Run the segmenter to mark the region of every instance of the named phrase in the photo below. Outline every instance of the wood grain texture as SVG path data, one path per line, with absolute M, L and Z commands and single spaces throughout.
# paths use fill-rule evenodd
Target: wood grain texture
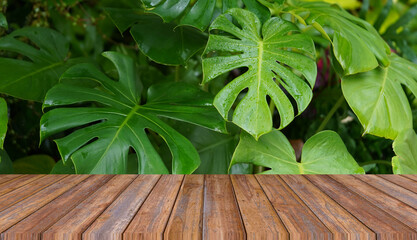
M 417 175 L 401 175 L 415 181 L 417 181 Z
M 391 182 L 377 176 L 373 175 L 369 175 L 364 178 L 365 175 L 361 176 L 355 176 L 368 184 L 393 197 L 403 202 L 416 209 L 417 209 L 417 194 L 411 191 L 397 185 Z
M 31 196 L 21 201 L 1 212 L 0 213 L 0 233 L 3 232 L 24 218 L 28 216 L 36 211 L 51 201 L 76 185 L 88 177 L 88 175 L 80 175 L 72 177 L 66 177 L 45 188 Z
M 184 176 L 180 175 L 163 175 L 154 188 L 125 231 L 122 238 L 128 240 L 135 239 L 162 239 L 165 228 L 169 218 L 181 185 Z
M 42 234 L 42 239 L 46 240 L 53 239 L 69 239 L 67 240 L 81 239 L 82 234 L 88 227 L 113 201 L 136 177 L 136 175 L 116 175 L 107 182 L 93 194 L 78 205 L 48 229 Z
M 289 186 L 304 202 L 314 213 L 329 229 L 333 234 L 334 239 L 375 239 L 376 237 L 375 233 L 365 226 L 347 211 L 320 190 L 304 177 L 300 175 L 281 175 L 281 177 Z
M 186 175 L 178 195 L 177 200 L 174 206 L 164 234 L 164 239 L 202 239 L 203 208 L 204 198 L 204 175 Z
M 59 175 L 61 176 L 48 175 L 37 179 L 36 180 L 31 183 L 33 184 L 23 186 L 7 193 L 7 194 L 3 195 L 0 201 L 0 212 L 6 209 L 16 203 L 28 197 L 54 183 L 60 180 L 66 176 Z
M 289 239 L 289 234 L 284 225 L 276 213 L 274 208 L 263 191 L 256 178 L 252 175 L 232 175 L 231 178 L 235 192 L 240 211 L 247 235 L 247 239 Z
M 411 191 L 415 193 L 417 193 L 417 182 L 406 177 L 401 175 L 377 175 L 380 177 L 395 184 Z
M 11 180 L 13 179 L 22 177 L 24 175 L 12 174 L 0 174 L 0 186 L 4 183 L 6 183 Z
M 44 176 L 45 175 L 20 175 L 17 177 L 15 177 L 5 182 L 0 184 L 0 196 L 19 188 Z
M 122 239 L 122 234 L 144 201 L 160 177 L 159 175 L 139 175 L 123 192 L 94 222 L 83 234 L 83 239 L 92 239 L 101 240 L 114 239 L 112 240 Z
M 266 194 L 279 215 L 291 236 L 292 237 L 300 239 L 332 239 L 332 234 L 328 228 L 320 221 L 308 207 L 288 186 L 283 180 L 275 175 L 257 175 L 256 177 L 261 185 Z
M 368 227 L 377 234 L 377 239 L 413 239 L 417 237 L 416 232 L 393 217 L 388 213 L 375 206 L 357 194 L 351 191 L 345 186 L 329 176 L 313 175 L 308 175 L 307 178 L 334 200 L 336 201 Z
M 203 233 L 203 239 L 245 239 L 246 236 L 244 227 L 240 216 L 239 211 L 234 194 L 231 181 L 229 175 L 206 175 L 205 181 L 204 202 Z
M 52 201 L 47 204 L 35 212 L 12 227 L 1 235 L 2 239 L 7 240 L 29 240 L 40 239 L 41 233 L 43 232 L 64 216 L 87 197 L 93 193 L 112 177 L 108 175 L 93 175 Z
M 417 210 L 375 188 L 368 184 L 353 176 L 333 175 L 332 178 L 341 183 L 347 187 L 352 191 L 356 193 L 370 202 L 374 205 L 382 209 L 386 209 L 388 213 L 397 219 L 406 224 L 415 230 L 417 230 Z

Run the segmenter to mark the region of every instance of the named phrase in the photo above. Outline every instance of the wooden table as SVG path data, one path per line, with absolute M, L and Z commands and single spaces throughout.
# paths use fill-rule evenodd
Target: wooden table
M 166 238 L 173 239 L 308 239 L 417 239 L 417 175 L 329 175 L 231 175 L 97 175 L 0 175 L 0 227 L 1 239 L 158 239 Z

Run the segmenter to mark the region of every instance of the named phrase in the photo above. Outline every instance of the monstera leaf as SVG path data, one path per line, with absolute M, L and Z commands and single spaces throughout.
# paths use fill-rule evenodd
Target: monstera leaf
M 148 12 L 154 13 L 162 17 L 166 23 L 176 20 L 181 25 L 188 25 L 193 26 L 203 31 L 207 28 L 213 18 L 213 16 L 216 11 L 220 12 L 221 10 L 217 9 L 217 0 L 197 0 L 193 3 L 189 0 L 142 0 Z M 243 3 L 246 5 L 247 9 L 255 13 L 264 23 L 270 16 L 270 10 L 255 0 L 243 0 Z M 232 8 L 236 8 L 240 7 L 237 0 L 222 0 L 222 11 Z
M 358 117 L 365 130 L 364 133 L 368 133 L 374 135 L 391 139 L 395 139 L 399 133 L 404 130 L 412 127 L 412 113 L 408 99 L 401 85 L 406 87 L 417 97 L 417 65 L 410 62 L 393 54 L 390 58 L 391 62 L 390 66 L 386 68 L 380 67 L 369 72 L 349 76 L 342 78 L 342 87 L 343 93 L 348 103 Z
M 0 98 L 0 149 L 3 149 L 3 146 L 5 138 L 7 132 L 8 118 L 8 110 L 6 101 L 2 98 Z
M 172 154 L 172 174 L 190 174 L 199 166 L 200 160 L 197 152 L 189 141 L 158 117 L 165 117 L 191 123 L 219 131 L 225 131 L 225 123 L 211 104 L 212 100 L 209 94 L 189 85 L 175 83 L 151 86 L 147 94 L 148 98 L 146 104 L 140 104 L 141 92 L 141 84 L 136 78 L 134 63 L 132 59 L 119 53 L 106 51 L 103 55 L 114 63 L 119 75 L 119 81 L 114 81 L 90 64 L 81 64 L 73 67 L 63 74 L 62 79 L 63 83 L 56 86 L 49 91 L 45 99 L 44 108 L 87 102 L 95 102 L 97 107 L 76 107 L 56 108 L 46 113 L 41 120 L 41 140 L 53 134 L 77 127 L 74 132 L 63 138 L 55 140 L 64 162 L 71 158 L 77 173 L 98 173 L 105 174 L 126 173 L 128 154 L 131 147 L 136 152 L 138 160 L 138 173 L 169 173 L 161 158 L 157 153 L 147 136 L 149 130 L 161 136 L 168 146 Z M 100 86 L 93 88 L 65 83 L 69 81 L 82 79 L 96 81 Z
M 309 36 L 299 33 L 298 28 L 292 23 L 277 17 L 271 19 L 262 25 L 256 15 L 246 10 L 235 8 L 220 16 L 211 24 L 211 32 L 203 61 L 204 84 L 220 75 L 231 70 L 242 67 L 249 68 L 246 72 L 232 81 L 219 92 L 215 98 L 214 105 L 226 120 L 228 114 L 239 93 L 248 88 L 246 95 L 237 106 L 233 114 L 233 122 L 248 132 L 256 138 L 272 130 L 272 118 L 267 101 L 267 95 L 271 98 L 278 110 L 281 119 L 280 128 L 287 126 L 294 118 L 295 113 L 290 98 L 295 100 L 299 114 L 306 109 L 312 97 L 311 89 L 314 85 L 317 72 L 316 64 L 314 60 L 315 50 L 313 42 Z M 215 34 L 213 30 L 220 30 L 226 34 Z M 229 14 L 238 25 L 234 24 L 228 17 Z M 291 97 L 287 96 L 283 89 L 287 91 Z M 305 76 L 306 82 L 300 75 Z
M 297 162 L 295 152 L 287 138 L 279 130 L 274 131 L 261 137 L 258 141 L 246 133 L 242 133 L 240 142 L 234 153 L 232 160 L 231 165 L 238 163 L 252 163 L 256 165 L 272 168 L 262 173 L 267 174 L 350 174 L 365 173 L 363 169 L 359 166 L 347 150 L 343 142 L 337 133 L 330 131 L 324 131 L 317 134 L 310 138 L 303 146 L 301 158 L 301 162 Z
M 402 131 L 395 140 L 393 144 L 393 149 L 397 156 L 393 157 L 392 161 L 393 169 L 394 174 L 417 174 L 417 136 L 413 129 L 407 129 Z
M 15 31 L 9 35 L 0 39 L 0 50 L 4 50 L 16 53 L 24 56 L 29 60 L 20 60 L 2 57 L 0 59 L 0 74 L 1 78 L 0 85 L 0 92 L 19 98 L 29 100 L 42 101 L 47 91 L 58 82 L 60 76 L 69 66 L 82 60 L 80 59 L 67 59 L 67 55 L 69 50 L 69 45 L 64 36 L 54 30 L 46 28 L 35 28 L 30 27 L 21 29 Z M 20 40 L 22 38 L 27 38 L 30 42 L 26 43 Z
M 343 69 L 346 75 L 369 71 L 377 67 L 380 63 L 385 66 L 389 65 L 388 55 L 390 54 L 390 48 L 380 36 L 371 24 L 348 13 L 337 5 L 331 5 L 327 3 L 319 2 L 295 2 L 287 11 L 297 17 L 302 24 L 309 24 L 313 26 L 332 42 L 333 48 L 333 53 Z
M 13 171 L 13 166 L 12 162 L 9 157 L 7 153 L 4 150 L 0 149 L 0 174 L 11 174 L 15 171 Z

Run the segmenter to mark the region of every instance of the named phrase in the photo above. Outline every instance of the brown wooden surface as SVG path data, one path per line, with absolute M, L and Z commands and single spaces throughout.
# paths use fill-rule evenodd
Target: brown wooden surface
M 413 175 L 376 175 L 370 176 L 356 175 L 225 175 L 105 175 L 0 175 L 0 236 L 1 240 L 35 239 L 211 239 L 417 239 L 417 178 Z

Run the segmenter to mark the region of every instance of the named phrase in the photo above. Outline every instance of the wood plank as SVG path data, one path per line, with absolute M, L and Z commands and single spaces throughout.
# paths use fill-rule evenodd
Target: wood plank
M 24 218 L 28 216 L 42 207 L 54 199 L 73 187 L 88 177 L 87 175 L 68 176 L 64 175 L 66 177 L 55 183 L 45 188 L 31 196 L 21 201 L 1 212 L 0 213 L 0 233 L 3 232 Z
M 0 174 L 0 185 L 9 181 L 16 178 L 22 177 L 22 175 L 18 174 Z
M 417 181 L 417 175 L 401 175 L 415 181 Z
M 411 191 L 415 193 L 417 193 L 417 182 L 414 181 L 404 176 L 400 175 L 387 175 L 383 174 L 385 175 L 377 175 L 380 177 L 384 179 L 402 187 Z
M 411 191 L 401 187 L 393 183 L 386 180 L 375 175 L 367 175 L 359 176 L 355 176 L 368 184 L 393 197 L 403 202 L 416 209 L 417 209 L 417 194 Z
M 417 230 L 417 210 L 398 200 L 386 194 L 378 189 L 355 177 L 350 175 L 333 175 L 332 178 L 341 183 L 351 190 L 367 200 L 376 206 L 386 211 L 391 215 L 400 221 L 406 224 L 415 230 Z
M 263 191 L 256 178 L 252 175 L 232 175 L 231 178 L 244 225 L 248 239 L 289 239 L 289 234 L 284 225 L 276 213 L 274 208 Z
M 0 196 L 19 188 L 27 184 L 44 176 L 45 175 L 20 175 L 20 176 L 16 178 L 12 178 L 12 179 L 2 184 L 0 184 Z
M 9 229 L 1 235 L 2 239 L 7 240 L 25 240 L 40 239 L 41 233 L 47 229 L 71 210 L 87 197 L 93 193 L 111 178 L 113 176 L 107 175 L 93 175 L 63 194 L 47 204 L 38 210 Z
M 62 218 L 45 231 L 42 235 L 42 239 L 81 239 L 82 234 L 97 217 L 112 203 L 114 199 L 118 197 L 121 192 L 126 189 L 131 182 L 136 178 L 136 175 L 116 175 L 100 188 L 68 213 Z
M 202 239 L 203 208 L 204 204 L 204 175 L 186 175 L 185 177 L 169 220 L 164 235 L 164 239 Z
M 6 209 L 16 203 L 28 197 L 56 182 L 62 179 L 67 176 L 61 175 L 57 176 L 53 175 L 47 175 L 37 179 L 31 183 L 9 192 L 6 194 L 2 195 L 0 202 L 0 212 Z
M 388 213 L 375 206 L 357 194 L 349 190 L 349 188 L 338 182 L 334 179 L 328 176 L 320 175 L 308 175 L 307 178 L 329 196 L 341 205 L 348 211 L 373 231 L 377 234 L 377 239 L 391 239 L 395 238 L 402 239 L 408 239 L 417 237 L 416 233 L 410 228 L 393 217 Z
M 205 182 L 204 205 L 203 228 L 203 239 L 245 239 L 246 235 L 234 194 L 231 181 L 229 175 L 205 175 Z
M 334 239 L 375 239 L 376 237 L 375 233 L 365 226 L 347 211 L 321 191 L 302 175 L 281 175 L 281 177 L 289 186 L 304 202 L 314 213 L 329 229 L 333 233 Z
M 160 177 L 159 175 L 139 175 L 123 192 L 94 222 L 83 234 L 83 239 L 90 239 L 105 240 L 110 239 L 114 240 L 118 239 L 122 239 L 122 234 L 144 201 Z
M 255 175 L 259 182 L 287 229 L 291 237 L 297 239 L 332 239 L 332 233 L 327 228 L 308 207 L 288 186 L 283 180 L 275 175 Z
M 174 204 L 184 176 L 182 175 L 163 175 L 160 179 L 127 228 L 123 235 L 123 239 L 162 239 L 165 227 L 169 218 L 172 208 Z

